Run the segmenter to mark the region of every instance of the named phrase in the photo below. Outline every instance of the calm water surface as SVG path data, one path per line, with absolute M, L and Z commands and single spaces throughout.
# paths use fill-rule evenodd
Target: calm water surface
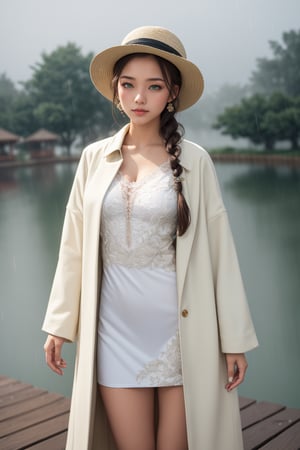
M 300 170 L 287 167 L 266 167 L 243 164 L 217 164 L 216 166 L 224 198 L 229 214 L 250 305 L 260 344 L 258 349 L 248 353 L 249 367 L 247 379 L 240 390 L 240 394 L 262 400 L 277 402 L 294 407 L 300 407 L 299 379 L 300 375 L 300 286 Z M 44 363 L 43 344 L 46 336 L 40 331 L 55 268 L 65 205 L 76 167 L 76 163 L 0 170 L 0 324 L 0 348 L 1 364 L 0 373 L 49 390 L 71 395 L 72 373 L 75 349 L 73 344 L 65 345 L 64 356 L 70 364 L 63 378 L 51 373 Z

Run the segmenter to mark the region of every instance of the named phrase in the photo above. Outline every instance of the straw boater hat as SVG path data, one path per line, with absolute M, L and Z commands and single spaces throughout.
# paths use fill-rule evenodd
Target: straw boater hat
M 179 39 L 171 32 L 164 28 L 156 26 L 144 26 L 131 31 L 123 40 L 121 45 L 112 47 L 105 50 L 96 55 L 92 61 L 90 67 L 90 75 L 93 83 L 98 91 L 109 100 L 113 101 L 113 91 L 112 87 L 113 69 L 117 61 L 121 58 L 127 55 L 137 53 L 145 53 L 159 56 L 174 64 L 181 73 L 182 84 L 178 98 L 179 102 L 178 110 L 181 111 L 193 105 L 200 97 L 203 91 L 204 84 L 202 74 L 196 65 L 186 59 L 186 53 L 183 45 Z

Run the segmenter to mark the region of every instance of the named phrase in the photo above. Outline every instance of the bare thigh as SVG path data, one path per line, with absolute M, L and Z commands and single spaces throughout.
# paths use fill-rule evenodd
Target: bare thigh
M 154 410 L 154 388 L 112 388 L 103 386 L 99 386 L 100 393 L 104 404 L 113 435 L 119 450 L 155 450 Z
M 183 389 L 182 385 L 174 387 L 162 387 L 158 388 L 158 397 L 159 417 L 157 439 L 157 450 L 188 450 L 186 423 Z

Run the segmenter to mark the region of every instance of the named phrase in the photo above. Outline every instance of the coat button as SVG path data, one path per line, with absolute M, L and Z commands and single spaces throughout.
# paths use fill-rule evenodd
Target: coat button
M 183 309 L 181 313 L 182 317 L 186 318 L 187 317 L 189 313 L 187 309 Z

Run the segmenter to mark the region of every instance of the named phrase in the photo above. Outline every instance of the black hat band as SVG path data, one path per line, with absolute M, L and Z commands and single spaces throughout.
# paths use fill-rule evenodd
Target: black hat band
M 149 38 L 139 38 L 126 42 L 125 46 L 126 45 L 136 44 L 148 46 L 164 51 L 168 52 L 177 56 L 183 57 L 182 56 L 177 50 L 176 50 L 172 47 L 158 40 L 153 39 Z

